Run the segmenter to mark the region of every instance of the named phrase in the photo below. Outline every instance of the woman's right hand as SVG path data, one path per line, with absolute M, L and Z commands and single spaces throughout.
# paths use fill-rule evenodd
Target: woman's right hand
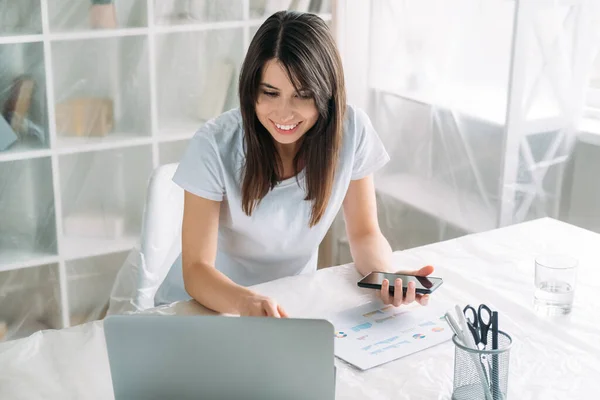
M 282 307 L 274 300 L 268 297 L 256 294 L 252 294 L 254 295 L 246 296 L 241 300 L 239 308 L 240 316 L 263 316 L 279 318 L 288 318 L 288 315 Z

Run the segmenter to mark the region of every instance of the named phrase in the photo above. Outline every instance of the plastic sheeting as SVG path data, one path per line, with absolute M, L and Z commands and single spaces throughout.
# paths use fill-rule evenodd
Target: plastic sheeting
M 194 132 L 208 119 L 238 105 L 236 79 L 249 41 L 261 22 L 280 8 L 319 13 L 331 25 L 332 0 L 49 0 L 0 0 L 0 340 L 16 339 L 46 328 L 62 328 L 105 317 L 110 304 L 122 312 L 125 308 L 143 309 L 153 305 L 153 293 L 143 294 L 142 287 L 151 281 L 161 282 L 160 273 L 152 278 L 142 254 L 161 253 L 151 239 L 139 240 L 146 224 L 167 234 L 162 224 L 144 216 L 149 177 L 158 166 L 177 162 Z M 115 281 L 122 266 L 139 265 L 138 273 L 126 277 L 133 269 L 124 268 L 116 285 Z M 114 288 L 114 300 L 108 300 Z
M 275 10 L 285 8 L 322 13 L 331 19 L 331 0 L 170 0 L 0 1 L 0 276 L 0 340 L 24 337 L 40 329 L 65 327 L 104 317 L 105 313 L 143 310 L 153 305 L 153 296 L 178 248 L 176 228 L 163 230 L 169 240 L 139 240 L 140 232 L 147 230 L 147 181 L 157 166 L 178 161 L 188 139 L 204 120 L 236 105 L 235 81 L 247 44 L 260 22 Z M 562 206 L 561 193 L 570 177 L 566 171 L 575 135 L 574 126 L 580 115 L 599 15 L 593 1 L 560 2 L 544 0 L 530 2 L 458 0 L 375 1 L 371 2 L 369 90 L 371 101 L 368 111 L 393 160 L 376 178 L 381 227 L 394 249 L 403 249 L 542 216 L 557 216 Z M 344 249 L 333 263 L 350 261 L 342 235 L 333 239 Z M 150 261 L 147 254 L 159 254 Z
M 445 283 L 431 296 L 430 303 L 449 308 L 458 305 L 485 303 L 499 312 L 499 325 L 513 338 L 508 379 L 508 400 L 593 398 L 600 389 L 600 345 L 598 341 L 600 321 L 599 307 L 600 271 L 597 267 L 600 235 L 550 219 L 543 219 L 418 248 L 394 254 L 399 269 L 415 269 L 425 264 L 436 266 L 435 276 L 443 277 Z M 0 363 L 3 367 L 0 379 L 0 398 L 15 399 L 113 398 L 111 381 L 101 320 L 65 330 L 40 332 L 26 339 L 0 344 Z M 454 347 L 450 341 L 434 347 L 364 372 L 362 372 L 336 358 L 337 373 L 336 397 L 342 399 L 448 399 L 452 390 Z M 338 312 L 374 300 L 372 290 L 358 288 L 356 283 L 360 276 L 351 264 L 343 267 L 324 269 L 313 274 L 285 278 L 253 287 L 257 292 L 273 297 L 295 318 L 325 318 Z M 576 284 L 573 311 L 569 316 L 548 318 L 534 313 L 532 301 L 534 290 L 534 256 L 556 252 L 572 255 L 579 260 L 578 280 Z M 189 315 L 206 314 L 207 310 L 192 301 L 146 311 L 163 315 Z
M 140 245 L 133 249 L 124 263 L 117 276 L 111 293 L 108 314 L 116 314 L 140 311 L 155 307 L 155 294 L 167 275 L 169 270 L 181 253 L 181 233 L 183 213 L 183 201 L 184 193 L 182 189 L 171 180 L 177 168 L 177 163 L 162 165 L 153 174 L 148 187 L 148 194 L 144 214 L 144 222 Z
M 592 161 L 572 152 L 580 133 L 575 129 L 582 114 L 585 90 L 598 43 L 600 22 L 600 3 L 593 1 L 559 2 L 555 1 L 453 0 L 394 1 L 376 0 L 371 3 L 370 30 L 370 59 L 367 83 L 369 113 L 393 160 L 376 177 L 381 227 L 395 249 L 404 249 L 545 216 L 564 218 L 573 212 L 565 199 L 572 196 L 573 171 L 568 166 L 574 162 L 584 162 L 583 170 L 594 168 Z M 591 173 L 579 186 L 577 197 L 584 198 L 598 185 Z M 577 210 L 580 223 L 586 216 L 600 218 L 599 202 Z M 342 247 L 338 262 L 349 262 L 348 245 Z

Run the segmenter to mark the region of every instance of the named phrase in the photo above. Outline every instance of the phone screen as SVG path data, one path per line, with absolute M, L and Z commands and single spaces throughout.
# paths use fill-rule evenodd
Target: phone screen
M 442 278 L 428 277 L 422 277 L 407 275 L 390 273 L 376 272 L 372 272 L 359 282 L 359 286 L 376 288 L 381 286 L 384 279 L 388 279 L 391 288 L 393 286 L 396 279 L 398 278 L 402 279 L 403 288 L 406 288 L 409 282 L 413 281 L 417 292 L 422 292 L 429 293 L 435 290 L 442 282 Z

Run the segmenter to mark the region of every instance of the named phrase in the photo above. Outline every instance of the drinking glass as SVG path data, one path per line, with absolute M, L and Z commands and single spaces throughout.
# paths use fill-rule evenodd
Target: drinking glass
M 539 313 L 550 315 L 560 315 L 567 314 L 571 312 L 575 291 L 576 276 L 578 263 L 576 259 L 570 256 L 554 254 L 540 256 L 535 259 L 535 284 L 534 307 Z

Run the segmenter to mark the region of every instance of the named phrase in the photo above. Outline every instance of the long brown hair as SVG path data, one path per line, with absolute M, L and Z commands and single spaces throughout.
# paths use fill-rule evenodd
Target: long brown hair
M 288 11 L 281 11 L 272 15 L 261 25 L 251 42 L 242 67 L 239 80 L 240 107 L 244 126 L 245 162 L 243 172 L 242 195 L 242 209 L 249 216 L 267 193 L 277 185 L 283 170 L 281 161 L 272 137 L 258 119 L 255 110 L 264 65 L 271 59 L 277 59 L 284 67 L 295 89 L 304 88 L 313 96 L 319 115 L 317 122 L 302 138 L 302 142 L 294 160 L 296 177 L 301 163 L 305 166 L 306 192 L 305 200 L 313 202 L 309 227 L 316 225 L 324 215 L 331 193 L 341 144 L 346 98 L 342 63 L 329 28 L 322 19 L 313 14 Z

